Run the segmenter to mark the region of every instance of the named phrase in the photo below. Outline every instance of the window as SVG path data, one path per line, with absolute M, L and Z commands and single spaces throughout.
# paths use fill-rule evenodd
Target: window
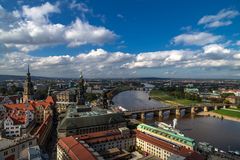
M 32 141 L 31 142 L 30 140 L 29 145 L 32 145 Z
M 8 155 L 8 151 L 5 151 L 4 154 L 4 156 Z
M 12 148 L 11 151 L 12 153 L 15 152 L 15 148 Z

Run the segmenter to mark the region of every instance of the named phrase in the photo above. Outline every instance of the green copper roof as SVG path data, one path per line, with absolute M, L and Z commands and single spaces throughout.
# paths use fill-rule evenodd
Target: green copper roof
M 170 131 L 169 131 L 159 128 L 144 124 L 140 124 L 136 127 L 139 129 L 143 129 L 148 131 L 165 137 L 179 142 L 193 147 L 195 144 L 195 143 L 194 139 L 187 137 L 174 133 Z

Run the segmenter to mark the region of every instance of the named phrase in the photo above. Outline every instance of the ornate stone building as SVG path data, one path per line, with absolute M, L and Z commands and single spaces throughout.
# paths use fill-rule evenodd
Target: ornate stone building
M 80 79 L 78 83 L 78 87 L 76 88 L 71 88 L 64 91 L 62 91 L 56 94 L 56 98 L 57 110 L 58 113 L 65 113 L 67 110 L 68 106 L 73 105 L 85 105 L 85 82 L 81 73 Z
M 29 70 L 29 66 L 28 64 L 28 69 L 27 76 L 24 83 L 24 87 L 23 98 L 23 102 L 27 102 L 28 100 L 32 100 L 33 98 L 33 93 L 34 95 L 33 90 L 33 85 L 31 81 L 31 78 Z
M 85 105 L 85 91 L 84 82 L 85 84 L 83 77 L 82 73 L 81 72 L 79 83 L 77 94 L 77 97 L 76 101 L 78 105 Z

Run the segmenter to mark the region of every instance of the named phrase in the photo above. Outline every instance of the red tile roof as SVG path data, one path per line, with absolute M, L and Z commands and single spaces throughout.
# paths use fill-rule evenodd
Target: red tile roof
M 45 101 L 48 103 L 53 104 L 51 105 L 55 104 L 55 102 L 52 96 L 48 96 Z
M 35 107 L 43 106 L 44 108 L 44 109 L 48 107 L 49 107 L 54 104 L 54 101 L 52 97 L 50 96 L 48 96 L 46 100 L 42 101 L 30 101 L 27 103 L 11 104 L 4 104 L 5 107 L 9 110 L 28 110 L 33 111 L 37 108 Z
M 14 125 L 23 124 L 25 124 L 27 119 L 26 120 L 26 115 L 23 115 L 11 114 L 10 117 L 13 121 L 14 123 Z
M 4 104 L 4 106 L 5 106 L 7 110 L 21 110 L 26 111 L 27 110 L 34 111 L 35 109 L 33 105 L 31 104 L 33 103 L 26 103 L 28 104 L 24 103 L 21 103 L 17 104 Z
M 72 160 L 96 160 L 96 157 L 85 147 L 74 138 L 75 137 L 69 136 L 71 137 L 66 137 L 62 138 L 58 141 L 58 145 L 65 151 Z
M 177 155 L 179 155 L 187 158 L 187 157 L 191 159 L 188 160 L 192 160 L 191 158 L 194 158 L 194 160 L 204 160 L 204 157 L 203 157 L 194 151 L 184 148 L 186 147 L 179 146 L 173 147 L 173 145 L 171 144 L 156 138 L 149 135 L 143 133 L 137 130 L 136 129 L 137 134 L 136 137 L 145 141 L 161 148 Z

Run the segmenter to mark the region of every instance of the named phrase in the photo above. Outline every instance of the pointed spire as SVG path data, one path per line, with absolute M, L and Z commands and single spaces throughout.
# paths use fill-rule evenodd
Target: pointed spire
M 29 68 L 29 63 L 28 66 L 28 73 L 30 73 Z
M 51 86 L 49 86 L 48 91 L 48 96 L 51 96 Z
M 30 76 L 30 68 L 28 63 L 27 75 Z
M 83 79 L 83 72 L 81 70 L 80 75 L 80 79 Z

